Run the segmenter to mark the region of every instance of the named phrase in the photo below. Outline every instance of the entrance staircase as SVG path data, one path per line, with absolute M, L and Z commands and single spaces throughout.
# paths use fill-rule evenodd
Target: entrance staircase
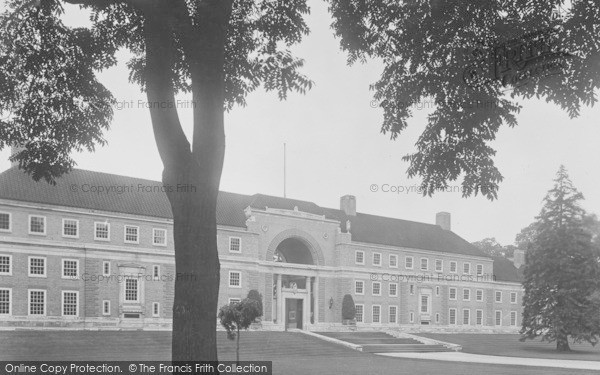
M 395 337 L 384 332 L 372 332 L 358 331 L 356 332 L 319 332 L 317 334 L 329 339 L 342 341 L 351 345 L 357 350 L 370 353 L 405 353 L 410 352 L 414 353 L 439 352 L 448 352 L 455 351 L 441 344 L 435 343 L 423 343 L 413 338 Z

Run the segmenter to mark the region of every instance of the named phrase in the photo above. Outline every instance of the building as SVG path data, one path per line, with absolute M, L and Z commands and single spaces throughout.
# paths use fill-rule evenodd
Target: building
M 256 194 L 251 196 L 221 192 L 218 201 L 218 246 L 221 263 L 220 305 L 244 298 L 252 288 L 263 294 L 264 314 L 261 325 L 266 329 L 332 329 L 341 325 L 341 305 L 344 294 L 351 294 L 356 304 L 358 326 L 469 330 L 516 331 L 520 324 L 522 293 L 519 271 L 507 259 L 486 256 L 452 231 L 450 213 L 438 213 L 435 225 L 359 213 L 355 197 L 347 195 L 341 198 L 339 209 L 324 208 L 310 202 Z M 175 270 L 170 206 L 159 182 L 76 169 L 59 180 L 55 186 L 35 181 L 13 166 L 0 174 L 0 328 L 23 327 L 55 327 L 109 329 L 125 328 L 170 329 Z

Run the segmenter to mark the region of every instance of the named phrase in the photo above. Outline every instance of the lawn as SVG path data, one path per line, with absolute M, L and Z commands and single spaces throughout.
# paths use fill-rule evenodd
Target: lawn
M 457 334 L 453 333 L 443 334 L 420 333 L 419 336 L 440 340 L 461 345 L 463 347 L 462 351 L 467 353 L 502 356 L 525 357 L 551 359 L 578 360 L 583 360 L 600 361 L 600 344 L 593 347 L 589 344 L 569 344 L 573 352 L 561 353 L 556 351 L 556 343 L 541 342 L 540 340 L 533 341 L 529 340 L 522 342 L 518 340 L 520 336 L 513 334 Z
M 453 363 L 384 357 L 360 352 L 299 333 L 277 332 L 243 332 L 241 338 L 241 360 L 264 360 L 273 361 L 274 374 L 295 375 L 325 374 L 329 375 L 398 374 L 438 374 L 449 375 L 482 374 L 491 375 L 510 374 L 531 375 L 543 373 L 547 375 L 582 374 L 590 374 L 594 372 L 559 369 L 462 363 Z M 140 331 L 118 332 L 64 331 L 0 331 L 0 360 L 160 360 L 169 361 L 171 332 L 144 332 Z M 219 359 L 224 360 L 235 360 L 235 343 L 227 340 L 224 333 L 219 332 Z

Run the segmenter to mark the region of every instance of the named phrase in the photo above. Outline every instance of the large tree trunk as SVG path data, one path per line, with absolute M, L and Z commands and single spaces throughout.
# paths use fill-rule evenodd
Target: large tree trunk
M 200 16 L 197 26 L 193 27 L 183 0 L 147 0 L 144 6 L 145 19 L 144 32 L 146 47 L 146 88 L 149 102 L 176 103 L 172 79 L 173 63 L 172 59 L 173 35 L 178 34 L 182 38 L 191 73 L 194 108 L 194 126 L 193 151 L 183 132 L 175 106 L 151 106 L 150 111 L 155 138 L 164 167 L 163 178 L 173 215 L 176 276 L 173 315 L 172 361 L 217 361 L 216 330 L 220 269 L 216 239 L 217 234 L 216 211 L 218 193 L 224 157 L 224 51 L 226 30 L 231 2 L 220 0 L 206 0 L 200 2 Z
M 556 338 L 557 346 L 557 351 L 562 352 L 566 352 L 571 351 L 568 341 L 568 335 L 560 331 L 557 334 L 557 340 Z

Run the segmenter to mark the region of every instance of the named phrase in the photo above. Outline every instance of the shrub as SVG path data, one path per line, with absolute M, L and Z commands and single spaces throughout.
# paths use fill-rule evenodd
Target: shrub
M 342 319 L 347 320 L 351 320 L 355 318 L 356 312 L 354 300 L 350 294 L 346 294 L 343 298 L 342 305 Z

